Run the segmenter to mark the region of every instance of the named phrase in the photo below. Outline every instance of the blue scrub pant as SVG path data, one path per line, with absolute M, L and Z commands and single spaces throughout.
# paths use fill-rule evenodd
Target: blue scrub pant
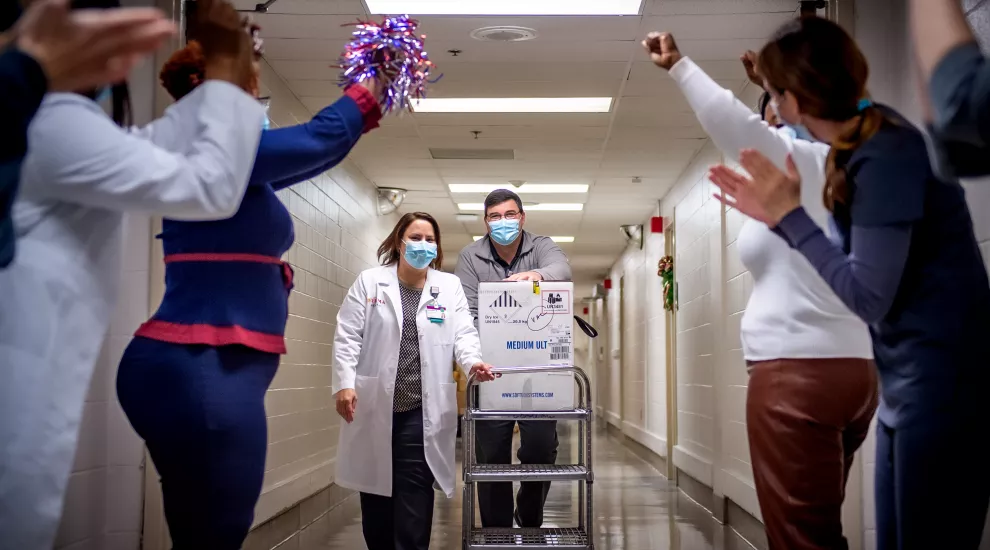
M 262 488 L 267 446 L 267 424 L 264 397 L 278 366 L 280 356 L 239 346 L 216 347 L 174 344 L 136 337 L 126 350 L 117 375 L 118 398 L 134 429 L 144 439 L 161 479 L 166 517 L 175 550 L 239 550 L 253 522 L 254 509 Z
M 976 550 L 979 546 L 990 499 L 990 475 L 985 448 L 986 426 L 976 421 L 984 415 L 975 412 L 968 414 L 930 414 L 904 427 L 892 428 L 878 420 L 877 435 L 875 489 L 878 550 Z

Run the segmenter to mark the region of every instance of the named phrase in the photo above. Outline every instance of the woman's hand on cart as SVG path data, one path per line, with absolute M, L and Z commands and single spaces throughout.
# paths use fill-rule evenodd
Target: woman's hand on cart
M 469 374 L 474 376 L 479 382 L 485 382 L 494 380 L 502 375 L 492 372 L 492 366 L 485 363 L 478 363 L 471 367 Z

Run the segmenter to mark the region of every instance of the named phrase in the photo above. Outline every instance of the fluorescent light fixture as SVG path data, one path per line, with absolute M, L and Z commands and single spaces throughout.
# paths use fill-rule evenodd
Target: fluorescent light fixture
M 538 203 L 531 205 L 525 205 L 525 211 L 583 211 L 584 203 Z M 484 203 L 458 203 L 458 209 L 462 211 L 484 211 Z
M 552 236 L 548 238 L 550 238 L 555 242 L 560 244 L 567 243 L 573 243 L 576 237 L 570 236 Z M 474 236 L 473 239 L 475 242 L 485 237 L 483 236 Z
M 606 113 L 610 111 L 613 100 L 611 97 L 544 97 L 542 98 L 426 98 L 412 101 L 412 110 L 417 113 Z
M 520 187 L 516 187 L 510 183 L 504 185 L 484 184 L 449 184 L 448 186 L 451 193 L 473 193 L 486 194 L 499 189 L 505 189 L 513 191 L 519 194 L 531 193 L 550 194 L 579 194 L 588 192 L 589 185 L 585 184 L 524 184 Z
M 547 15 L 639 15 L 642 1 L 638 0 L 366 0 L 369 12 L 373 14 L 407 13 L 418 15 L 516 15 L 520 16 Z

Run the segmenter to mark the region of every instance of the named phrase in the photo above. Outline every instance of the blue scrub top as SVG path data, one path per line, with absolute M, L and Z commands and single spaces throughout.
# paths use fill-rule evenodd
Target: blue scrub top
M 899 114 L 881 106 L 888 119 L 878 133 L 852 154 L 846 168 L 852 196 L 849 208 L 836 210 L 836 221 L 848 254 L 852 226 L 868 227 L 887 226 L 911 227 L 911 242 L 905 267 L 891 307 L 884 318 L 870 327 L 882 389 L 880 419 L 892 428 L 934 413 L 959 411 L 961 407 L 978 403 L 978 394 L 985 392 L 990 356 L 990 287 L 963 190 L 957 181 L 944 182 L 934 176 L 923 135 Z

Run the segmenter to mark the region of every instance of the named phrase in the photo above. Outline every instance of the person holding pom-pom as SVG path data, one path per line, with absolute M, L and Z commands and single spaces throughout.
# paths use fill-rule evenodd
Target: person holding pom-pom
M 146 443 L 161 478 L 166 518 L 175 548 L 239 549 L 249 531 L 263 482 L 267 445 L 267 426 L 264 397 L 286 348 L 284 338 L 293 271 L 281 258 L 294 241 L 292 217 L 275 192 L 318 175 L 340 163 L 363 134 L 376 127 L 381 116 L 378 80 L 373 75 L 348 87 L 342 97 L 304 124 L 263 131 L 251 177 L 239 209 L 230 219 L 199 223 L 165 218 L 161 235 L 166 262 L 166 289 L 162 303 L 152 318 L 140 327 L 124 354 L 117 375 L 118 398 L 131 424 Z M 161 71 L 161 83 L 177 101 L 205 82 L 203 48 L 195 41 L 173 55 Z M 254 77 L 249 90 L 258 95 L 262 45 L 253 26 L 255 54 Z

